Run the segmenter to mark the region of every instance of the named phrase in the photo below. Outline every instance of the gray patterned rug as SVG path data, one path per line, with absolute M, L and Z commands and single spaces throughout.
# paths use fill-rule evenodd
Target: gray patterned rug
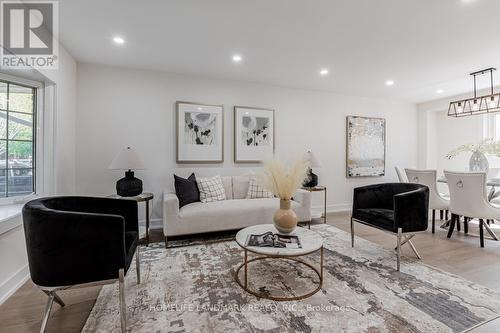
M 233 278 L 234 270 L 242 260 L 242 251 L 234 241 L 167 249 L 160 245 L 142 249 L 142 284 L 135 285 L 135 271 L 130 271 L 126 279 L 127 287 L 128 327 L 131 332 L 421 332 L 461 332 L 500 314 L 500 296 L 488 289 L 410 258 L 403 258 L 400 274 L 395 269 L 395 253 L 358 237 L 354 250 L 350 245 L 350 235 L 332 226 L 318 225 L 311 228 L 323 235 L 325 242 L 325 278 L 322 290 L 303 301 L 277 302 L 260 299 L 250 295 L 240 288 Z M 249 267 L 249 283 L 252 288 L 275 295 L 288 295 L 301 294 L 313 289 L 318 278 L 306 267 L 297 267 L 285 261 L 267 260 L 251 263 Z M 82 332 L 119 332 L 118 288 L 116 284 L 103 287 Z M 319 256 L 311 255 L 307 259 L 315 265 L 319 264 Z

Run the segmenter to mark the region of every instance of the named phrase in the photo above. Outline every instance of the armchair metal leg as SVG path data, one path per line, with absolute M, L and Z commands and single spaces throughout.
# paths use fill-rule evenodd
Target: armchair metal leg
M 400 267 L 401 251 L 402 232 L 402 228 L 398 228 L 397 241 L 397 271 L 400 271 Z
M 44 294 L 45 292 L 49 298 L 52 296 L 53 296 L 55 302 L 59 304 L 62 308 L 63 306 L 64 308 L 65 304 L 56 292 L 55 290 L 53 291 L 43 290 Z
M 124 268 L 120 269 L 119 270 L 119 293 L 120 313 L 121 329 L 122 333 L 126 333 L 126 310 L 125 293 Z
M 140 268 L 140 248 L 141 247 L 137 246 L 136 251 L 136 268 L 137 280 L 137 284 L 139 284 L 141 283 Z
M 414 245 L 411 241 L 411 240 L 408 239 L 408 243 L 411 248 L 415 254 L 417 258 L 421 260 L 421 257 L 416 249 Z
M 54 300 L 54 295 L 51 293 L 47 293 L 47 294 L 49 298 L 47 302 L 43 318 L 42 323 L 40 330 L 40 333 L 46 332 L 45 331 L 46 327 L 50 314 Z
M 352 218 L 351 219 L 351 242 L 353 248 L 354 246 L 354 222 Z
M 65 306 L 65 304 L 59 296 L 57 295 L 55 290 L 41 290 L 48 296 L 48 300 L 46 306 L 44 314 L 40 331 L 42 333 L 45 331 L 53 304 L 54 301 L 60 305 L 61 307 Z

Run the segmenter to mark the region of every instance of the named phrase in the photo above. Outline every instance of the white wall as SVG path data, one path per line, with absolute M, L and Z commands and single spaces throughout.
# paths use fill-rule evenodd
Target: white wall
M 107 170 L 112 159 L 123 146 L 131 145 L 139 150 L 148 169 L 136 173 L 143 181 L 145 190 L 154 192 L 156 199 L 154 210 L 155 217 L 161 217 L 161 207 L 159 203 L 163 189 L 170 188 L 174 170 L 184 169 L 184 174 L 204 168 L 219 168 L 212 171 L 224 174 L 241 173 L 243 166 L 233 164 L 233 105 L 242 105 L 276 109 L 276 152 L 281 156 L 288 156 L 311 148 L 322 162 L 324 168 L 314 171 L 319 175 L 320 183 L 328 187 L 328 205 L 330 210 L 350 208 L 353 187 L 370 183 L 396 180 L 394 166 L 416 166 L 417 146 L 417 114 L 415 105 L 402 102 L 345 96 L 324 92 L 292 89 L 260 84 L 209 79 L 165 73 L 86 64 L 78 64 L 77 160 L 76 184 L 78 193 L 92 195 L 106 195 L 114 192 L 115 181 L 122 177 L 122 172 Z M 175 165 L 175 150 L 174 103 L 178 100 L 225 105 L 225 160 L 223 164 L 203 165 Z M 387 177 L 379 178 L 346 179 L 345 174 L 345 115 L 361 115 L 387 118 Z M 258 165 L 244 165 L 256 169 Z M 319 196 L 315 202 L 321 203 Z
M 465 171 L 468 167 L 468 161 L 471 154 L 463 153 L 450 160 L 446 158 L 446 154 L 453 149 L 461 145 L 469 143 L 476 143 L 483 140 L 483 134 L 484 116 L 480 115 L 469 116 L 457 118 L 448 116 L 447 113 L 450 101 L 471 97 L 468 95 L 459 95 L 424 103 L 417 105 L 419 124 L 419 168 L 437 169 L 441 175 L 443 170 Z

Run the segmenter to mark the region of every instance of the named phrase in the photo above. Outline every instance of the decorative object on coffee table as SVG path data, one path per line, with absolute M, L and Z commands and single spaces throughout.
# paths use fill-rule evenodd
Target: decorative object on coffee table
M 178 101 L 176 104 L 177 122 L 177 142 L 176 157 L 177 163 L 222 163 L 224 159 L 224 118 L 223 105 L 212 105 Z
M 275 213 L 273 218 L 276 229 L 280 232 L 285 234 L 293 232 L 297 225 L 298 220 L 296 214 L 291 208 L 291 200 L 293 195 L 301 186 L 306 176 L 309 165 L 306 157 L 302 157 L 296 159 L 288 169 L 283 162 L 275 158 L 270 160 L 265 163 L 263 175 L 261 175 L 262 183 L 266 189 L 276 196 L 280 198 L 280 209 Z
M 236 236 L 236 241 L 240 247 L 244 249 L 244 262 L 237 267 L 235 274 L 235 278 L 238 284 L 246 291 L 251 294 L 261 298 L 277 301 L 287 301 L 304 299 L 313 295 L 321 289 L 323 284 L 323 239 L 318 233 L 304 228 L 297 228 L 293 235 L 298 236 L 301 244 L 301 248 L 262 247 L 254 246 L 247 246 L 247 240 L 251 235 L 262 234 L 269 232 L 276 233 L 278 230 L 272 224 L 263 224 L 245 228 L 239 231 Z M 296 266 L 300 264 L 307 266 L 315 272 L 319 280 L 315 289 L 305 294 L 296 296 L 286 297 L 279 297 L 273 296 L 268 293 L 264 293 L 250 289 L 248 281 L 249 280 L 248 267 L 249 263 L 261 260 L 272 260 L 286 260 L 294 262 Z M 320 265 L 319 269 L 299 258 L 316 252 L 320 251 Z M 258 257 L 248 260 L 248 252 L 259 255 Z M 243 282 L 239 277 L 242 267 L 243 269 Z
M 149 244 L 149 236 L 150 214 L 150 203 L 154 198 L 154 197 L 153 193 L 145 192 L 138 195 L 139 196 L 127 197 L 123 197 L 116 194 L 108 196 L 110 198 L 129 200 L 133 200 L 137 202 L 137 203 L 144 202 L 145 202 L 145 219 L 146 217 L 145 224 L 145 232 L 146 246 L 150 245 Z M 138 236 L 141 237 L 143 236 Z
M 309 167 L 307 177 L 303 184 L 303 187 L 308 188 L 312 188 L 317 186 L 318 184 L 318 176 L 312 172 L 312 168 L 320 168 L 321 164 L 314 153 L 310 150 L 307 153 L 307 155 L 309 163 Z
M 140 170 L 145 168 L 141 159 L 136 151 L 130 147 L 126 147 L 117 155 L 110 165 L 108 169 L 119 170 L 129 170 L 125 172 L 125 177 L 117 181 L 116 185 L 117 195 L 124 197 L 129 197 L 136 196 L 142 193 L 143 189 L 142 181 L 134 176 L 134 172 L 131 170 Z
M 347 127 L 346 172 L 346 177 L 376 177 L 385 175 L 385 146 L 386 126 L 385 119 L 381 118 L 377 118 L 354 116 L 347 116 L 346 121 Z
M 234 106 L 234 159 L 235 163 L 242 162 L 246 163 L 251 162 L 261 162 L 274 154 L 274 110 L 270 109 L 256 108 L 252 107 Z

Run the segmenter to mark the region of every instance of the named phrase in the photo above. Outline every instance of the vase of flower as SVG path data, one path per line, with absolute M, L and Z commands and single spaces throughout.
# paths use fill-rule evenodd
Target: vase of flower
M 280 199 L 280 209 L 276 211 L 273 217 L 273 221 L 276 228 L 280 233 L 288 234 L 294 231 L 297 225 L 298 221 L 297 217 L 295 213 L 291 208 L 291 199 Z
M 307 176 L 307 172 L 309 168 L 309 162 L 305 155 L 297 159 L 288 167 L 281 161 L 275 158 L 265 162 L 263 172 L 260 176 L 264 188 L 272 193 L 281 200 L 279 208 L 275 213 L 273 217 L 274 226 L 281 233 L 287 234 L 294 231 L 298 222 L 297 216 L 291 207 L 291 199 L 297 189 L 300 188 Z
M 489 166 L 488 160 L 486 155 L 493 155 L 500 156 L 500 141 L 495 141 L 492 139 L 485 139 L 485 140 L 475 143 L 466 144 L 458 147 L 449 152 L 446 156 L 449 160 L 455 157 L 459 154 L 465 152 L 472 152 L 469 162 L 469 170 L 474 172 L 488 172 Z
M 488 160 L 485 155 L 481 151 L 477 150 L 472 153 L 472 154 L 469 161 L 469 171 L 476 172 L 488 172 L 489 166 Z

